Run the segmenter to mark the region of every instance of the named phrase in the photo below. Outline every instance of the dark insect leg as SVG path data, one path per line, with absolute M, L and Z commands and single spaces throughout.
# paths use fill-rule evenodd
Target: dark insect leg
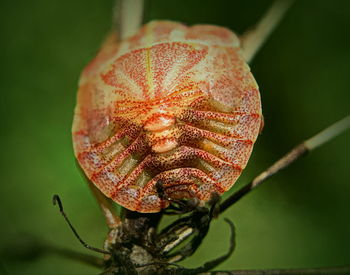
M 212 219 L 214 213 L 217 208 L 219 196 L 214 193 L 210 202 L 212 205 L 210 209 L 203 207 L 199 207 L 189 216 L 178 220 L 163 230 L 160 236 L 159 243 L 163 244 L 162 245 L 160 253 L 165 254 L 167 259 L 168 257 L 168 262 L 176 262 L 184 259 L 192 255 L 197 249 L 200 245 L 207 234 L 209 229 L 210 223 Z M 167 255 L 166 254 L 181 243 L 194 234 L 194 236 L 185 246 L 178 251 L 172 254 Z
M 191 241 L 178 251 L 173 254 L 167 256 L 169 262 L 177 262 L 182 260 L 190 256 L 195 253 L 195 252 L 201 244 L 208 232 L 211 219 L 212 218 L 208 215 L 204 215 L 204 216 L 196 218 L 194 222 L 196 224 L 192 227 L 195 229 L 194 233 L 198 233 L 191 239 Z
M 163 266 L 172 265 L 177 268 L 173 269 L 168 269 L 164 270 L 164 274 L 180 275 L 189 274 L 197 274 L 208 271 L 214 268 L 229 258 L 232 254 L 235 248 L 235 230 L 234 225 L 230 220 L 226 219 L 224 220 L 229 224 L 231 232 L 230 244 L 229 251 L 224 255 L 218 258 L 208 262 L 197 268 L 192 269 L 188 269 L 172 263 L 156 262 L 138 266 L 139 267 L 143 267 L 151 265 L 159 266 Z
M 166 254 L 174 248 L 179 244 L 191 236 L 195 233 L 195 229 L 193 228 L 192 215 L 188 217 L 180 218 L 162 230 L 157 236 L 155 242 L 157 246 L 156 250 L 162 254 Z
M 229 258 L 232 254 L 235 248 L 235 228 L 233 222 L 228 219 L 224 220 L 229 224 L 231 232 L 230 245 L 228 252 L 222 256 L 215 259 L 211 261 L 205 263 L 201 266 L 197 268 L 193 269 L 186 269 L 183 274 L 196 274 L 208 271 L 214 268 Z
M 54 195 L 53 198 L 53 204 L 56 205 L 56 203 L 58 204 L 60 213 L 61 213 L 64 218 L 73 232 L 76 237 L 83 246 L 93 251 L 105 254 L 112 254 L 108 251 L 93 247 L 89 245 L 84 241 L 82 240 L 73 226 L 65 213 L 63 209 L 63 206 L 61 201 L 58 195 Z

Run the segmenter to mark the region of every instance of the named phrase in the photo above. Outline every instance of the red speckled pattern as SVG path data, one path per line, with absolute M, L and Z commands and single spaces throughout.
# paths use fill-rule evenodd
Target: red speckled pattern
M 260 96 L 257 85 L 248 66 L 241 56 L 238 38 L 229 29 L 208 25 L 199 25 L 188 27 L 179 23 L 167 21 L 154 21 L 142 27 L 137 34 L 117 44 L 113 37 L 109 38 L 95 59 L 86 67 L 81 76 L 73 125 L 73 139 L 75 155 L 88 178 L 108 197 L 128 209 L 141 212 L 158 212 L 169 205 L 169 199 L 184 199 L 196 197 L 202 202 L 209 200 L 213 191 L 221 194 L 229 189 L 235 182 L 247 164 L 262 121 Z M 158 194 L 156 186 L 157 182 L 162 184 L 163 194 Z

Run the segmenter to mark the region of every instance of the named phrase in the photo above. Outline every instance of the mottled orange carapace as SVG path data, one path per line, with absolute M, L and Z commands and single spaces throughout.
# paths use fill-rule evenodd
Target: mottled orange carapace
M 197 25 L 189 27 L 179 23 L 167 21 L 154 21 L 143 26 L 137 34 L 118 43 L 111 38 L 105 44 L 98 55 L 84 70 L 80 80 L 78 98 L 73 125 L 73 138 L 75 154 L 86 175 L 105 195 L 126 208 L 140 212 L 158 212 L 169 205 L 169 199 L 197 198 L 201 201 L 207 201 L 213 192 L 221 194 L 229 189 L 235 182 L 247 164 L 262 121 L 261 106 L 259 90 L 247 64 L 242 57 L 238 37 L 228 29 L 209 25 Z M 156 187 L 158 181 L 162 183 L 164 194 L 160 195 Z

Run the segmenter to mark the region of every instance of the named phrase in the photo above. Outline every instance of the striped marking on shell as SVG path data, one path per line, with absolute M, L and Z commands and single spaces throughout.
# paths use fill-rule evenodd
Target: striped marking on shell
M 238 38 L 230 31 L 221 27 L 206 25 L 187 27 L 179 23 L 164 21 L 154 21 L 141 28 L 137 34 L 117 44 L 110 38 L 93 61 L 85 68 L 80 79 L 77 104 L 73 124 L 73 141 L 75 153 L 80 165 L 90 180 L 107 196 L 128 209 L 141 212 L 157 212 L 168 206 L 169 201 L 161 199 L 156 189 L 156 183 L 161 179 L 166 197 L 177 199 L 196 197 L 202 201 L 207 201 L 213 192 L 223 193 L 233 185 L 247 164 L 262 121 L 260 96 L 257 85 L 248 66 L 241 56 Z

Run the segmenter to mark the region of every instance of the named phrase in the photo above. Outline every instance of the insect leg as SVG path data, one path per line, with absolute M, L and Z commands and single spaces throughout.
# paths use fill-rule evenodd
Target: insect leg
M 205 207 L 201 207 L 197 205 L 192 209 L 194 210 L 192 214 L 186 217 L 178 219 L 174 222 L 162 230 L 158 235 L 156 241 L 158 245 L 158 249 L 161 253 L 166 254 L 186 239 L 193 235 L 205 227 L 208 226 L 212 218 L 212 217 L 216 217 L 219 210 L 219 204 L 218 204 L 220 197 L 217 193 L 213 193 L 211 199 L 208 203 L 211 206 L 209 210 Z M 207 226 L 203 226 L 204 223 Z
M 208 214 L 206 215 L 198 215 L 198 217 L 193 217 L 195 220 L 195 224 L 190 227 L 193 231 L 189 236 L 193 234 L 195 234 L 195 236 L 183 247 L 178 251 L 174 253 L 167 256 L 168 260 L 168 262 L 172 262 L 171 263 L 180 261 L 192 255 L 198 248 L 207 234 L 209 229 L 209 227 L 211 220 L 211 216 L 210 218 Z
M 232 254 L 235 248 L 235 229 L 234 225 L 230 220 L 226 219 L 224 220 L 229 224 L 231 231 L 230 245 L 229 250 L 227 253 L 220 257 L 211 261 L 205 263 L 201 266 L 197 268 L 191 269 L 184 268 L 180 266 L 170 262 L 166 263 L 162 262 L 156 263 L 158 262 L 149 263 L 144 265 L 140 265 L 139 267 L 143 267 L 149 265 L 157 265 L 161 266 L 168 265 L 173 265 L 177 267 L 176 269 L 170 269 L 171 272 L 165 274 L 177 274 L 181 275 L 186 274 L 197 274 L 208 271 L 214 268 L 229 258 Z M 180 258 L 182 259 L 176 260 L 178 261 L 185 258 Z
M 193 269 L 190 269 L 186 270 L 186 274 L 197 274 L 208 271 L 214 268 L 220 264 L 221 263 L 225 261 L 231 256 L 234 251 L 235 247 L 235 228 L 233 223 L 229 219 L 225 219 L 225 221 L 229 224 L 231 232 L 230 242 L 230 246 L 228 252 L 220 257 L 205 263 L 201 266 L 197 268 Z
M 191 222 L 191 216 L 183 218 L 177 220 L 173 223 L 162 230 L 158 235 L 155 242 L 157 245 L 157 250 L 162 254 L 166 254 L 182 242 L 191 236 L 196 232 Z
M 167 243 L 162 252 L 166 253 L 175 247 L 183 241 L 193 235 L 195 236 L 183 247 L 178 251 L 170 255 L 167 255 L 166 258 L 168 258 L 168 262 L 177 262 L 182 260 L 190 256 L 195 252 L 202 242 L 208 232 L 211 221 L 217 209 L 219 199 L 218 195 L 214 193 L 210 202 L 211 204 L 210 209 L 203 207 L 197 207 L 193 214 L 187 217 L 178 220 L 172 225 L 168 227 L 173 234 L 168 235 L 169 231 L 167 231 L 165 236 L 173 236 L 173 240 Z
M 243 54 L 245 58 L 248 63 L 252 60 L 259 49 L 261 48 L 268 37 L 277 26 L 284 15 L 293 2 L 293 0 L 276 0 L 272 6 L 268 10 L 266 13 L 258 23 L 255 28 L 244 33 L 241 39 L 242 43 Z
M 112 254 L 108 251 L 106 251 L 102 249 L 96 248 L 89 245 L 84 241 L 81 238 L 71 223 L 66 214 L 64 211 L 62 203 L 58 195 L 54 195 L 53 198 L 53 203 L 54 205 L 58 204 L 60 213 L 61 213 L 64 218 L 73 232 L 76 237 L 83 246 L 90 250 L 104 254 Z

